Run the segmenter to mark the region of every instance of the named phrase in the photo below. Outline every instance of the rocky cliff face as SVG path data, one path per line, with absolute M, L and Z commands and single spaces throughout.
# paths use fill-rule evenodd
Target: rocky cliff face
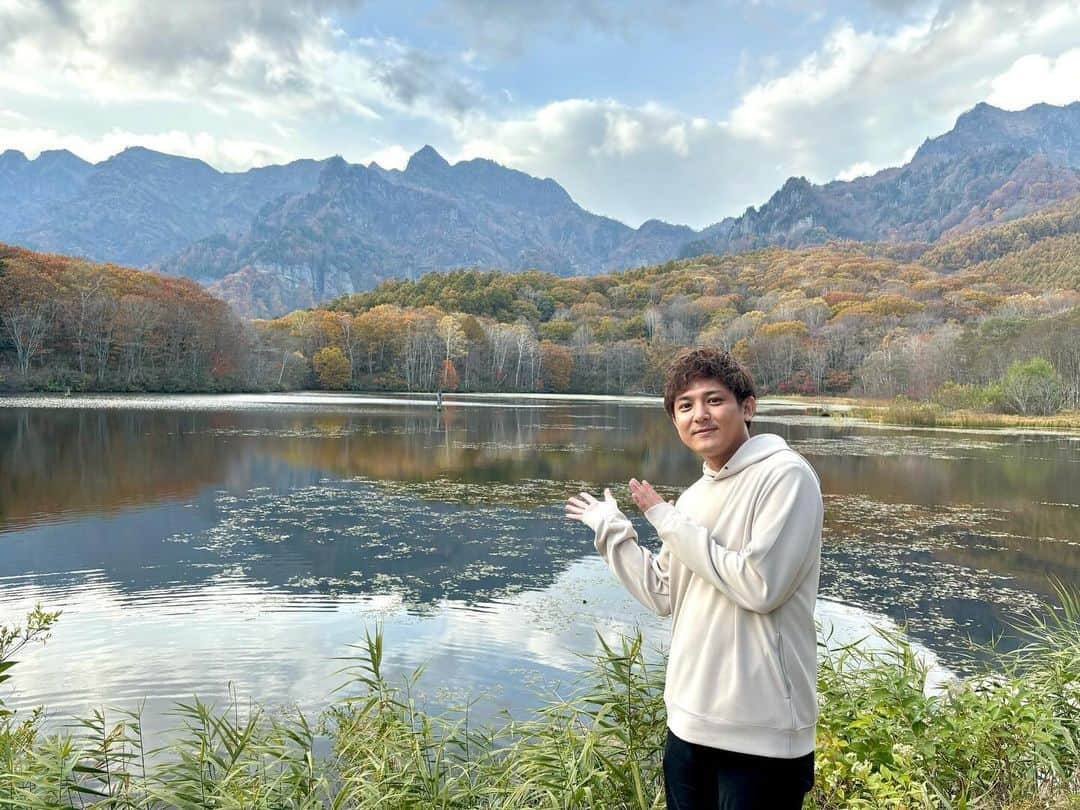
M 928 241 L 955 236 L 986 223 L 1010 220 L 1080 192 L 1080 102 L 1064 107 L 1040 105 L 1012 113 L 981 104 L 960 117 L 951 132 L 925 142 L 909 164 L 848 182 L 817 184 L 791 177 L 765 204 L 700 231 L 652 220 L 637 229 L 583 210 L 555 180 L 535 178 L 480 158 L 451 165 L 430 146 L 417 151 L 403 171 L 351 164 L 340 158 L 305 160 L 238 173 L 221 173 L 202 162 L 134 147 L 94 166 L 67 152 L 46 152 L 32 162 L 13 150 L 0 154 L 0 241 L 126 264 L 146 265 L 211 284 L 246 315 L 274 315 L 345 293 L 368 289 L 384 280 L 467 266 L 512 270 L 535 268 L 565 275 L 592 274 L 708 252 L 727 253 L 770 245 L 797 246 L 834 239 Z
M 239 173 L 220 173 L 202 161 L 132 147 L 94 166 L 67 152 L 45 152 L 32 162 L 20 153 L 5 152 L 0 162 L 0 239 L 38 249 L 133 265 L 147 265 L 189 245 L 192 241 L 219 232 L 226 233 L 245 228 L 262 205 L 283 194 L 293 194 L 313 186 L 320 170 L 319 162 L 306 160 Z
M 247 315 L 273 315 L 266 302 L 280 302 L 283 307 L 304 306 L 342 294 L 369 289 L 386 279 L 469 266 L 515 270 L 537 268 L 565 275 L 591 274 L 614 268 L 659 262 L 671 258 L 695 231 L 651 220 L 636 231 L 619 222 L 584 211 L 555 181 L 538 179 L 482 159 L 451 165 L 429 146 L 414 154 L 404 171 L 352 165 L 337 157 L 327 161 L 315 187 L 310 192 L 280 198 L 262 209 L 245 232 L 232 236 L 218 235 L 199 241 L 160 264 L 161 271 L 189 276 L 210 284 Z M 248 303 L 249 290 L 258 291 Z
M 925 142 L 907 165 L 849 181 L 835 181 L 818 187 L 801 178 L 789 180 L 761 209 L 750 208 L 739 218 L 729 218 L 708 228 L 680 252 L 686 257 L 708 252 L 725 253 L 769 245 L 798 246 L 833 239 L 933 241 L 945 235 L 951 236 L 990 222 L 1019 217 L 1044 206 L 1080 193 L 1080 102 L 1063 107 L 1036 105 L 1021 112 L 1007 112 L 982 103 L 961 116 L 951 132 Z

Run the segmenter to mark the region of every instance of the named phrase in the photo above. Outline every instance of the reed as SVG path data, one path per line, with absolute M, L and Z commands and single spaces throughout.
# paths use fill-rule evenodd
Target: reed
M 176 729 L 155 747 L 146 746 L 138 712 L 95 712 L 57 733 L 43 734 L 38 713 L 19 721 L 6 708 L 0 719 L 0 806 L 26 808 L 432 808 L 663 808 L 661 756 L 664 733 L 662 654 L 645 654 L 640 635 L 622 638 L 585 662 L 579 687 L 566 697 L 551 697 L 530 719 L 480 726 L 470 723 L 469 709 L 432 715 L 418 707 L 414 691 L 423 671 L 392 681 L 384 673 L 383 636 L 376 629 L 342 662 L 342 684 L 329 707 L 314 724 L 298 712 L 271 714 L 233 699 L 221 710 L 196 700 L 175 706 Z M 820 710 L 815 788 L 806 805 L 815 808 L 1078 808 L 1080 797 L 1080 595 L 1059 585 L 1060 606 L 1033 613 L 1017 627 L 1028 643 L 1013 652 L 992 652 L 966 677 L 931 695 L 923 691 L 928 668 L 900 635 L 885 635 L 883 647 L 853 644 L 823 652 L 819 678 Z M 0 674 L 9 674 L 11 652 L 45 636 L 56 617 L 39 611 L 35 620 L 0 635 Z M 329 752 L 319 757 L 314 753 L 319 736 L 329 739 Z
M 882 405 L 853 407 L 849 412 L 851 416 L 869 421 L 888 424 L 935 427 L 1046 429 L 1080 430 L 1080 411 L 1063 411 L 1047 416 L 1026 415 L 999 413 L 973 409 L 949 409 L 936 402 L 914 400 L 901 396 Z

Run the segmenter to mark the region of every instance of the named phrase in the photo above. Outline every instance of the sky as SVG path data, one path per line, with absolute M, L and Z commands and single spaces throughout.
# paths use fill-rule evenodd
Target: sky
M 1040 102 L 1064 104 L 1080 99 L 1080 0 L 1013 2 L 871 0 L 836 3 L 770 0 L 743 3 L 653 0 L 396 0 L 0 0 L 0 150 L 17 148 L 33 158 L 45 149 L 65 148 L 95 163 L 133 145 L 199 158 L 224 171 L 338 154 L 351 162 L 403 169 L 409 155 L 429 143 L 451 162 L 479 157 L 559 182 L 583 208 L 637 226 L 649 218 L 702 227 L 762 203 L 792 175 L 819 182 L 850 178 L 906 162 L 923 140 L 950 130 L 957 116 L 982 100 L 1012 111 Z

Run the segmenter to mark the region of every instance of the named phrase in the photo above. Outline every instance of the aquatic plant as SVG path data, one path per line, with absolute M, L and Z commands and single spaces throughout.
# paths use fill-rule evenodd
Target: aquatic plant
M 415 691 L 423 670 L 391 682 L 384 671 L 383 635 L 377 629 L 352 651 L 340 670 L 344 682 L 317 724 L 297 712 L 269 713 L 233 698 L 222 710 L 196 700 L 175 706 L 176 727 L 157 748 L 147 748 L 139 712 L 96 711 L 58 732 L 44 734 L 38 712 L 20 723 L 6 710 L 0 718 L 0 806 L 27 808 L 375 808 L 658 808 L 663 806 L 661 756 L 664 733 L 662 654 L 646 654 L 640 636 L 624 637 L 585 662 L 579 686 L 568 696 L 553 695 L 532 718 L 478 726 L 470 721 L 471 703 L 456 711 L 430 715 L 418 705 Z M 816 808 L 992 808 L 1077 807 L 1080 798 L 1080 595 L 1059 585 L 1060 607 L 1031 612 L 1016 628 L 1028 642 L 1013 652 L 986 652 L 974 660 L 973 675 L 928 691 L 928 666 L 900 634 L 883 633 L 883 644 L 832 647 L 822 640 L 816 785 L 807 805 Z M 0 675 L 8 676 L 11 652 L 45 636 L 57 616 L 38 610 L 23 627 L 0 629 Z

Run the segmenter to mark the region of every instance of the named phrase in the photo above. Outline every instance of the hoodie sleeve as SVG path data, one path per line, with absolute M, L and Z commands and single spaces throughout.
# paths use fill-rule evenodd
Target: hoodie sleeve
M 638 536 L 631 522 L 623 513 L 617 512 L 603 516 L 596 529 L 595 547 L 618 579 L 636 600 L 655 613 L 661 616 L 671 615 L 671 604 L 667 561 L 669 553 L 665 548 L 656 556 L 638 544 Z
M 656 529 L 666 548 L 691 570 L 711 583 L 726 596 L 743 608 L 759 613 L 769 613 L 781 606 L 795 593 L 819 547 L 823 510 L 820 487 L 813 472 L 801 465 L 792 465 L 779 470 L 770 478 L 753 508 L 749 541 L 738 551 L 728 549 L 713 539 L 710 530 L 697 524 L 669 504 L 659 504 L 646 512 L 646 516 Z

